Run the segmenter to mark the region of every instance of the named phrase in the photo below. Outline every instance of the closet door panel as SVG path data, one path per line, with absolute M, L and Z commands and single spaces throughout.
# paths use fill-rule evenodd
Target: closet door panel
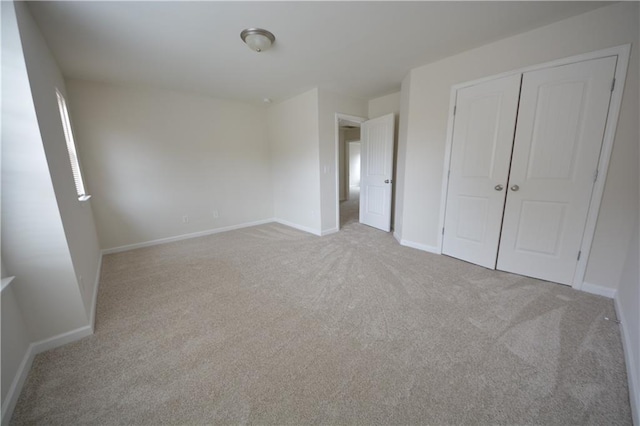
M 518 104 L 521 76 L 517 75 L 494 80 L 462 89 L 457 92 L 455 117 L 443 240 L 443 253 L 464 260 L 490 268 L 495 268 L 505 196 Z
M 518 118 L 498 260 L 498 269 L 570 285 L 576 268 L 605 128 L 616 61 L 615 56 L 525 73 L 523 77 Z

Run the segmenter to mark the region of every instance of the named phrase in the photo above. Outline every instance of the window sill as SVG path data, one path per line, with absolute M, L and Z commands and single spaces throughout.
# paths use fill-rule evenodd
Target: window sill
M 16 277 L 14 276 L 10 277 L 4 278 L 1 279 L 1 285 L 0 292 L 4 291 L 14 279 Z

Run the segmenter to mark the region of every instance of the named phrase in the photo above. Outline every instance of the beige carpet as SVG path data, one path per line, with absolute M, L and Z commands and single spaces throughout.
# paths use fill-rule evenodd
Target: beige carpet
M 13 424 L 283 424 L 631 424 L 631 419 L 619 326 L 603 318 L 615 316 L 612 301 L 554 284 L 482 268 L 460 261 L 399 246 L 392 236 L 356 223 L 354 200 L 343 207 L 345 227 L 340 233 L 320 238 L 276 224 L 267 225 L 106 256 L 101 279 L 95 335 L 37 356 L 14 414 Z

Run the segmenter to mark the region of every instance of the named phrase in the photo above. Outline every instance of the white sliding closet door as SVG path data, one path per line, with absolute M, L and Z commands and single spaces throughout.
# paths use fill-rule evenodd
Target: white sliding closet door
M 447 201 L 442 253 L 490 268 L 495 268 L 499 241 L 518 105 L 521 75 L 516 75 L 490 81 L 459 90 L 457 94 Z
M 597 169 L 608 111 L 616 62 L 615 56 L 530 72 L 523 74 L 519 111 L 497 268 L 506 271 L 571 285 L 576 268 Z

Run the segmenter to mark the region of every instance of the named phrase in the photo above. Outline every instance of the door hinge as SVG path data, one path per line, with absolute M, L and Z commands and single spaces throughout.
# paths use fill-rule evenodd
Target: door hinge
M 450 170 L 448 170 L 447 178 L 449 179 L 450 177 Z
M 454 105 L 453 114 L 454 115 L 456 115 L 457 105 Z
M 581 251 L 578 252 L 577 260 L 579 261 L 581 256 Z
M 598 178 L 599 171 L 597 168 L 594 174 L 594 182 L 596 182 Z
M 616 80 L 617 79 L 613 78 L 611 86 L 611 92 L 613 92 L 615 87 Z
M 443 236 L 445 232 L 445 228 L 443 226 L 442 230 L 442 234 Z

